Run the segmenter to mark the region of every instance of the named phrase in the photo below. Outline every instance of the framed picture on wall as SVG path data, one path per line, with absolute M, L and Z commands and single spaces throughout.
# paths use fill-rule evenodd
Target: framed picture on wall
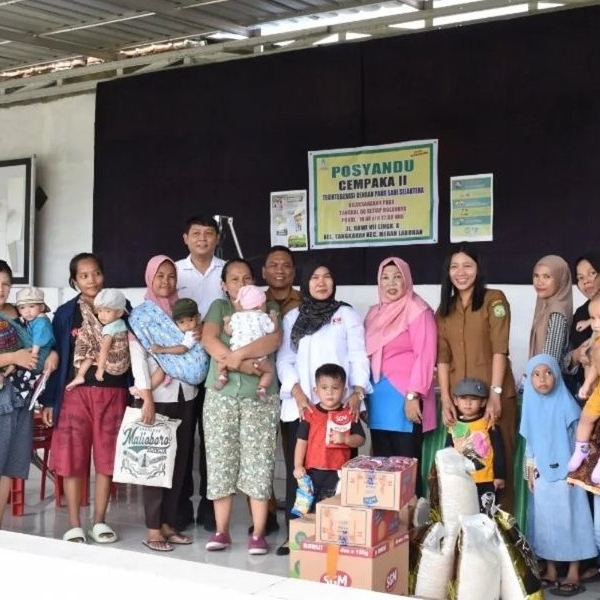
M 7 261 L 13 272 L 13 283 L 19 285 L 33 285 L 34 213 L 35 157 L 19 159 L 0 161 L 0 258 Z

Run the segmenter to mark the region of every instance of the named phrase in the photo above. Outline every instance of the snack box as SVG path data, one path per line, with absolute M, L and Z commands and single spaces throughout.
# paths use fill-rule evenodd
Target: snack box
M 308 538 L 314 538 L 316 527 L 316 518 L 315 514 L 307 514 L 300 518 L 290 519 L 289 524 L 289 546 L 290 550 L 289 557 L 289 577 L 300 578 L 300 543 Z
M 402 457 L 381 457 L 359 456 L 349 461 L 342 467 L 341 480 L 341 503 L 345 506 L 364 506 L 381 509 L 399 511 L 414 498 L 418 465 L 418 460 L 414 458 Z
M 372 548 L 359 547 L 317 542 L 313 537 L 302 541 L 299 554 L 300 566 L 300 578 L 336 586 L 359 588 L 402 596 L 407 594 L 408 586 L 408 567 L 409 535 L 407 531 L 400 531 Z
M 317 542 L 334 543 L 346 546 L 359 546 L 370 547 L 378 544 L 399 530 L 401 525 L 399 512 L 366 507 L 358 507 L 342 506 L 340 496 L 335 496 L 316 503 L 316 532 L 315 537 Z

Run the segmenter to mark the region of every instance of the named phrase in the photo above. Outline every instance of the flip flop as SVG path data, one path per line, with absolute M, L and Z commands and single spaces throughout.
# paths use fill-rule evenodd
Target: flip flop
M 118 538 L 114 530 L 109 526 L 105 523 L 95 523 L 92 527 L 88 532 L 89 537 L 95 542 L 101 544 L 107 544 L 116 542 Z
M 568 597 L 577 595 L 586 591 L 585 586 L 577 583 L 563 582 L 548 591 L 552 594 L 559 596 Z
M 164 535 L 165 540 L 171 544 L 180 545 L 188 545 L 193 543 L 193 540 L 187 535 L 177 531 L 172 532 Z
M 86 543 L 87 541 L 84 530 L 80 527 L 73 527 L 66 532 L 62 537 L 63 541 L 78 543 Z
M 542 589 L 553 588 L 558 586 L 560 582 L 556 580 L 552 580 L 541 576 L 540 580 Z
M 173 546 L 169 542 L 165 540 L 143 540 L 141 543 L 151 550 L 158 552 L 169 552 L 174 550 Z

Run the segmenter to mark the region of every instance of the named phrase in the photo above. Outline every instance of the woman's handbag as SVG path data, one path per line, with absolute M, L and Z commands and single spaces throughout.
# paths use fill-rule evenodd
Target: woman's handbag
M 156 413 L 154 425 L 146 425 L 141 422 L 141 409 L 127 406 L 118 435 L 116 447 L 113 481 L 120 483 L 126 483 L 158 487 L 171 488 L 173 472 L 177 448 L 176 431 L 181 422 Z

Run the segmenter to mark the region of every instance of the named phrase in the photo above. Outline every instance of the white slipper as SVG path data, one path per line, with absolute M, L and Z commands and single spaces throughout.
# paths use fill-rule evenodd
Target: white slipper
M 62 537 L 63 541 L 78 543 L 86 543 L 87 541 L 84 530 L 80 527 L 74 527 L 64 533 Z
M 105 523 L 96 523 L 88 532 L 89 537 L 95 542 L 101 544 L 107 544 L 116 542 L 118 538 L 114 530 L 109 526 Z

